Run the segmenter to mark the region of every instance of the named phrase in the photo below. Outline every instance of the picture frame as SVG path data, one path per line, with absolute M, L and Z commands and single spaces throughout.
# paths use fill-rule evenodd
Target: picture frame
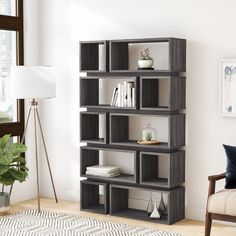
M 236 117 L 236 59 L 221 59 L 220 64 L 220 73 L 219 77 L 220 81 L 220 87 L 219 85 L 220 91 L 220 115 L 224 117 Z

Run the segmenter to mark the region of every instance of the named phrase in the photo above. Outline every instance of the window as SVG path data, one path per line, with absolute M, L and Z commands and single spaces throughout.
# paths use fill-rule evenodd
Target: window
M 24 128 L 24 100 L 19 100 L 17 101 L 11 98 L 10 91 L 10 67 L 13 65 L 23 65 L 24 56 L 23 53 L 23 0 L 0 0 L 0 136 L 9 133 L 13 136 L 17 136 L 22 137 Z

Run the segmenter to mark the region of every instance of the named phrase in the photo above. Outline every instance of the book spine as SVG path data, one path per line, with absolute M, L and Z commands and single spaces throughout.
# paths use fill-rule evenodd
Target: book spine
M 124 82 L 123 96 L 124 104 L 123 103 L 124 107 L 127 107 L 127 82 Z
M 124 89 L 124 85 L 122 84 L 120 84 L 120 107 L 124 107 L 124 91 L 123 93 Z
M 116 90 L 114 99 L 113 106 L 118 106 L 117 103 L 118 91 L 118 87 L 117 90 Z
M 129 82 L 127 85 L 127 107 L 132 107 L 132 83 Z
M 136 98 L 135 93 L 135 88 L 132 88 L 132 107 L 135 107 L 135 102 Z
M 118 86 L 118 90 L 117 93 L 118 91 L 117 102 L 117 106 L 120 107 L 121 107 L 121 85 L 119 82 Z
M 118 88 L 114 88 L 111 101 L 110 105 L 113 106 L 114 106 L 114 101 L 117 89 Z

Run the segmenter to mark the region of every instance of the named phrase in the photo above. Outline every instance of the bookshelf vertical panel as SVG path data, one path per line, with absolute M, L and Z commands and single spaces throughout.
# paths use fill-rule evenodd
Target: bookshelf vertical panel
M 183 187 L 181 187 L 177 189 L 170 192 L 169 197 L 169 205 L 168 210 L 169 218 L 168 220 L 170 225 L 176 222 L 185 218 L 185 188 Z
M 81 112 L 80 115 L 80 127 L 81 135 L 80 133 L 81 141 L 81 142 L 94 143 L 99 143 L 106 144 L 109 138 L 108 132 L 107 130 L 109 127 L 109 122 L 107 122 L 108 116 L 108 114 L 103 112 Z M 104 120 L 104 122 L 103 127 L 100 127 L 100 118 L 101 116 Z M 100 128 L 103 128 L 102 132 L 103 134 L 104 135 L 100 136 Z
M 178 151 L 178 152 L 170 154 L 170 164 L 169 181 L 169 186 L 173 186 L 180 185 L 185 182 L 185 151 Z
M 185 146 L 185 114 L 177 114 L 179 115 L 170 116 L 169 119 L 169 147 L 178 147 Z
M 126 42 L 120 42 L 114 43 L 110 42 L 110 71 L 115 70 L 128 70 L 128 60 L 129 62 L 128 55 L 129 57 L 128 50 L 128 43 Z
M 129 136 L 128 131 L 129 133 L 129 117 L 127 116 L 110 116 L 110 128 L 111 126 L 110 133 L 110 138 L 111 142 L 125 142 L 128 140 Z
M 99 154 L 98 150 L 89 149 L 81 147 L 80 152 L 80 159 L 81 157 L 80 166 L 80 175 L 82 175 L 86 173 L 86 168 L 89 166 L 98 165 L 99 163 Z
M 185 72 L 186 70 L 186 40 L 182 39 L 170 39 L 169 44 L 169 58 L 170 70 L 172 71 Z
M 99 81 L 97 78 L 91 79 L 89 79 L 81 77 L 80 80 L 80 106 L 88 106 L 92 105 L 94 106 L 99 105 Z
M 184 77 L 174 77 L 170 79 L 170 95 L 169 99 L 170 101 L 170 110 L 176 111 L 175 110 L 185 109 L 186 107 L 186 78 Z
M 116 188 L 112 188 L 111 184 L 110 187 L 110 212 L 111 214 L 115 213 L 119 211 L 126 210 L 128 207 L 128 189 Z

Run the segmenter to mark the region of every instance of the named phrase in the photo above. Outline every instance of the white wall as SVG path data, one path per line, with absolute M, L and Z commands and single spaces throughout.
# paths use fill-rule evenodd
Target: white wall
M 38 16 L 38 0 L 24 0 L 24 41 L 25 45 L 24 49 L 25 65 L 34 65 L 39 63 L 39 57 L 38 40 L 39 36 L 38 31 L 38 23 L 39 25 Z M 29 170 L 29 174 L 25 183 L 17 183 L 14 186 L 11 199 L 12 203 L 34 198 L 36 197 L 36 184 L 35 165 L 34 150 L 33 133 L 30 131 L 33 130 L 32 124 L 32 120 L 31 120 L 28 131 L 26 137 L 26 143 L 28 147 L 28 151 L 26 155 L 26 159 Z M 25 102 L 25 118 L 27 115 L 29 102 Z
M 46 131 L 46 135 L 56 183 L 60 197 L 68 199 L 78 199 L 79 181 L 79 77 L 79 55 L 78 46 L 79 40 L 108 39 L 154 37 L 178 37 L 187 39 L 187 126 L 186 181 L 186 217 L 193 219 L 203 219 L 207 192 L 207 175 L 224 172 L 225 166 L 225 157 L 221 143 L 236 144 L 236 128 L 235 119 L 219 117 L 218 110 L 219 85 L 218 80 L 219 59 L 224 58 L 236 58 L 236 29 L 233 24 L 235 17 L 236 2 L 232 0 L 223 1 L 219 0 L 178 0 L 174 1 L 166 0 L 121 0 L 117 1 L 103 0 L 98 1 L 92 0 L 40 0 L 40 63 L 56 65 L 59 71 L 58 82 L 58 95 L 56 100 L 42 102 L 42 108 L 43 124 Z M 42 170 L 43 176 L 42 189 L 47 196 L 52 196 L 47 171 L 44 165 Z

